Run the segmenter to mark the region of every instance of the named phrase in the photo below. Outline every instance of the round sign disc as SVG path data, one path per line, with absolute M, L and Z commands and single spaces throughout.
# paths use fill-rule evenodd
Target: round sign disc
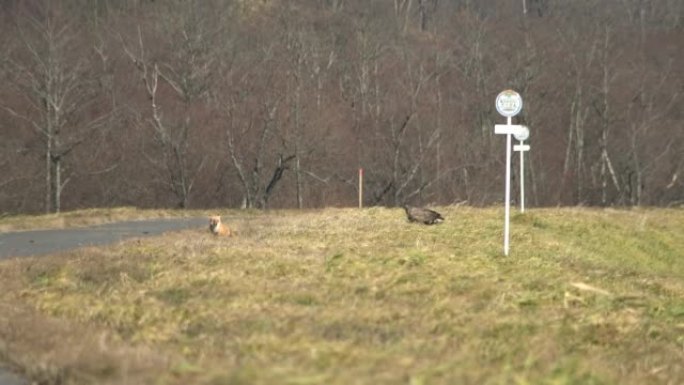
M 529 137 L 529 130 L 527 126 L 521 126 L 521 129 L 517 132 L 512 135 L 519 141 L 524 141 L 528 139 Z
M 503 116 L 507 117 L 511 117 L 515 116 L 521 112 L 523 106 L 523 102 L 521 96 L 516 92 L 512 90 L 504 90 L 497 96 L 496 101 L 496 108 L 499 113 Z

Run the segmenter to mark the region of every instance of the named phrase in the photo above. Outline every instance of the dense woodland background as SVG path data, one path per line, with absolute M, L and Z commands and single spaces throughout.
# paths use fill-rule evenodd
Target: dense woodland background
M 681 205 L 684 200 L 684 2 L 680 0 L 48 0 L 6 0 L 0 6 L 0 213 L 29 213 L 112 206 L 205 208 L 210 207 L 303 208 L 357 204 L 357 168 L 365 168 L 365 204 L 390 206 L 404 203 L 485 205 L 503 201 L 505 138 L 494 134 L 494 124 L 506 122 L 494 109 L 495 95 L 510 87 L 523 96 L 525 109 L 514 121 L 531 127 L 526 186 L 528 205 Z M 518 179 L 517 155 L 513 160 L 513 178 Z

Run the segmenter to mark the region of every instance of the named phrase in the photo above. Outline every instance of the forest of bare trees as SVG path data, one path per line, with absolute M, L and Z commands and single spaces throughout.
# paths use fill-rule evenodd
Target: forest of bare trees
M 621 206 L 684 205 L 684 3 L 680 0 L 64 0 L 7 0 L 0 3 L 0 213 L 33 213 L 115 206 L 203 208 L 215 207 L 296 208 L 356 205 L 358 168 L 365 169 L 364 205 L 439 204 L 491 205 L 503 201 L 505 139 L 494 133 L 494 124 L 506 122 L 495 110 L 494 101 L 500 91 L 511 88 L 520 93 L 526 105 L 515 121 L 531 128 L 526 180 L 527 206 L 574 205 Z

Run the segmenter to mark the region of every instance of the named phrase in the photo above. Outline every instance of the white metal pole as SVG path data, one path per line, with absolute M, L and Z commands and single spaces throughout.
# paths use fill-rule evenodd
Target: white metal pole
M 505 256 L 508 256 L 509 248 L 509 229 L 510 207 L 510 178 L 511 156 L 511 133 L 507 133 L 506 150 L 506 161 L 505 184 L 505 215 L 504 238 L 504 252 Z M 507 117 L 507 123 L 510 127 L 512 119 L 511 117 Z
M 524 187 L 524 155 L 525 151 L 522 149 L 524 145 L 524 141 L 520 141 L 521 148 L 520 155 L 520 204 L 521 212 L 525 212 L 525 206 L 524 202 L 525 198 Z

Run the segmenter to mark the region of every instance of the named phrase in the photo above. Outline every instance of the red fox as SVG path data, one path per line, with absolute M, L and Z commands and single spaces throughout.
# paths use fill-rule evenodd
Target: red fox
M 228 237 L 232 236 L 232 232 L 228 226 L 221 223 L 221 219 L 220 216 L 209 216 L 209 228 L 212 233 L 217 236 L 228 236 Z

